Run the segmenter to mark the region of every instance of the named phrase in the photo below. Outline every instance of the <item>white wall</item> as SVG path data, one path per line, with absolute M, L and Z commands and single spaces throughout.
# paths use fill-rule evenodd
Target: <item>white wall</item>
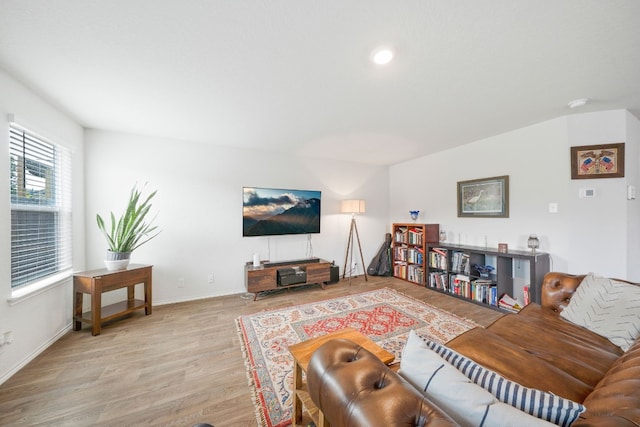
M 242 186 L 250 186 L 317 190 L 322 190 L 322 206 L 321 233 L 311 236 L 313 255 L 335 261 L 342 268 L 344 258 L 350 218 L 339 213 L 340 199 L 361 197 L 367 201 L 367 213 L 358 218 L 358 226 L 363 247 L 365 267 L 370 262 L 388 230 L 388 168 L 354 163 L 306 159 L 290 155 L 218 147 L 205 144 L 94 130 L 87 130 L 85 136 L 87 230 L 86 228 L 87 268 L 102 268 L 106 245 L 95 224 L 95 213 L 108 214 L 109 210 L 122 211 L 133 183 L 148 184 L 150 189 L 159 189 L 153 207 L 158 214 L 158 224 L 163 231 L 159 236 L 133 253 L 131 262 L 154 264 L 153 302 L 157 304 L 245 292 L 244 265 L 257 251 L 263 259 L 283 260 L 307 257 L 307 236 L 242 237 Z M 214 274 L 214 284 L 208 283 L 208 274 Z M 184 278 L 184 287 L 178 287 L 178 278 Z
M 640 273 L 631 260 L 636 259 L 640 240 L 638 233 L 638 200 L 626 201 L 626 184 L 638 184 L 639 120 L 624 110 L 579 114 L 548 121 L 390 167 L 391 221 L 407 221 L 409 209 L 421 209 L 421 222 L 438 223 L 447 231 L 449 242 L 480 246 L 496 247 L 499 242 L 508 243 L 509 248 L 526 249 L 527 236 L 535 232 L 541 240 L 540 250 L 551 253 L 553 270 L 579 274 L 591 271 L 604 275 L 640 281 Z M 496 176 L 510 175 L 510 218 L 458 218 L 456 208 L 457 181 Z M 570 180 L 570 145 L 626 142 L 626 174 L 624 178 Z M 585 186 L 596 188 L 598 196 L 593 199 L 578 199 L 578 189 Z M 549 213 L 548 204 L 558 203 L 559 213 Z
M 627 202 L 627 234 L 628 238 L 627 243 L 627 273 L 624 277 L 629 278 L 636 281 L 640 279 L 640 242 L 640 201 L 636 200 Z M 640 120 L 626 111 L 626 125 L 627 129 L 626 136 L 626 165 L 628 165 L 626 176 L 627 185 L 631 185 L 635 187 L 637 192 L 640 191 L 640 158 Z
M 10 304 L 8 300 L 11 296 L 10 235 L 10 210 L 9 175 L 7 170 L 3 169 L 5 173 L 0 173 L 0 239 L 2 257 L 0 257 L 0 333 L 12 331 L 14 336 L 14 343 L 0 347 L 0 384 L 4 381 L 68 330 L 71 326 L 72 304 L 71 279 L 67 279 L 57 286 L 19 302 Z M 0 71 L 0 132 L 5 143 L 1 161 L 3 165 L 9 165 L 8 136 L 8 114 L 13 114 L 19 123 L 59 144 L 69 147 L 73 150 L 73 264 L 75 268 L 84 264 L 84 209 L 83 132 L 81 127 L 1 70 Z
M 616 110 L 567 116 L 568 144 L 572 146 L 625 142 L 625 178 L 577 180 L 570 180 L 570 188 L 568 201 L 572 219 L 566 225 L 568 235 L 571 236 L 569 250 L 569 271 L 585 273 L 591 271 L 607 276 L 632 279 L 629 275 L 627 257 L 628 241 L 638 243 L 638 238 L 628 234 L 630 222 L 628 207 L 636 207 L 632 210 L 637 212 L 638 201 L 627 201 L 626 196 L 627 183 L 637 183 L 638 169 L 638 140 L 627 140 L 627 120 L 631 117 L 625 110 Z M 578 198 L 580 188 L 595 188 L 596 198 Z

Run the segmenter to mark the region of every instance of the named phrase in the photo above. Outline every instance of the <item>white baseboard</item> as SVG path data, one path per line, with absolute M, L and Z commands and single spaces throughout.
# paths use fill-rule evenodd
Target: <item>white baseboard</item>
M 16 365 L 13 367 L 0 378 L 0 385 L 2 384 L 33 360 L 45 350 L 58 340 L 69 331 L 73 328 L 71 323 L 65 327 L 37 348 L 31 353 Z

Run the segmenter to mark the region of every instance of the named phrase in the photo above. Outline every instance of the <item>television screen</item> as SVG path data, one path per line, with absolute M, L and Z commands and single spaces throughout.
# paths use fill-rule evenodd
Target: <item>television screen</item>
M 261 236 L 320 233 L 320 217 L 321 191 L 313 191 L 243 187 L 243 236 Z

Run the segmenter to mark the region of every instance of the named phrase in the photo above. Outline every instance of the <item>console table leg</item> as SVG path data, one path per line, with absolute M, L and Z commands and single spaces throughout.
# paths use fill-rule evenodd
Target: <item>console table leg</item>
M 81 330 L 81 321 L 79 320 L 82 316 L 83 300 L 83 294 L 80 292 L 74 292 L 74 318 L 73 316 L 74 322 L 74 330 L 77 331 Z
M 91 297 L 92 326 L 92 335 L 95 336 L 100 334 L 101 330 L 101 290 L 99 289 L 93 291 Z
M 148 279 L 148 280 L 144 282 L 144 288 L 145 310 L 145 314 L 148 315 L 152 314 L 152 289 L 151 278 Z

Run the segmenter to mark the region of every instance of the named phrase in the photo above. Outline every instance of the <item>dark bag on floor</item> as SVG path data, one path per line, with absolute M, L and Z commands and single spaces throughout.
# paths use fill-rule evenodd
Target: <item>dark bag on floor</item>
M 376 255 L 375 255 L 367 269 L 367 274 L 374 276 L 389 276 L 392 274 L 391 253 L 391 247 L 392 237 L 390 233 L 385 234 L 385 240 Z

